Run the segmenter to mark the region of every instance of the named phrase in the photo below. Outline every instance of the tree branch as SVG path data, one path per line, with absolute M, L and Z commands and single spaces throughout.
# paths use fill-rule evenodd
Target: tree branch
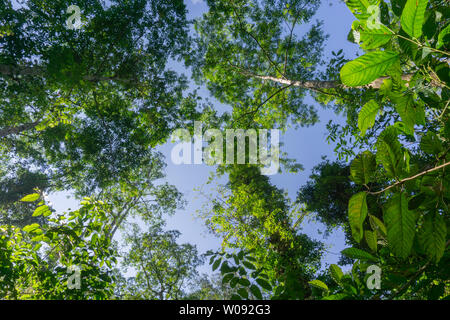
M 14 134 L 18 134 L 24 131 L 26 131 L 34 128 L 38 125 L 39 125 L 41 121 L 36 121 L 34 122 L 25 124 L 17 126 L 12 126 L 0 129 L 0 138 L 1 138 Z
M 369 192 L 369 194 L 376 195 L 380 194 L 398 185 L 403 184 L 403 183 L 414 179 L 424 175 L 431 172 L 441 169 L 449 165 L 450 165 L 450 161 L 439 166 L 424 171 L 411 177 L 406 178 L 399 181 L 397 181 L 397 182 L 382 190 L 375 192 Z

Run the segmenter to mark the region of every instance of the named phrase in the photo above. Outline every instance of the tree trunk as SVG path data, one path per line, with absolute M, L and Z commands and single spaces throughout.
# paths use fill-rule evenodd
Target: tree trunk
M 381 77 L 375 80 L 371 83 L 365 86 L 357 87 L 351 87 L 344 85 L 338 81 L 326 81 L 314 80 L 298 81 L 280 78 L 269 76 L 265 76 L 253 74 L 249 74 L 247 75 L 263 80 L 267 80 L 283 84 L 312 90 L 317 89 L 321 89 L 344 88 L 348 89 L 355 88 L 370 88 L 379 89 L 381 86 L 384 80 L 390 77 Z M 402 76 L 402 80 L 408 81 L 412 78 L 412 74 L 406 74 Z
M 37 67 L 18 67 L 7 65 L 0 64 L 0 74 L 3 75 L 11 76 L 15 75 L 28 76 L 36 76 L 42 74 L 42 68 L 35 66 Z
M 0 138 L 2 138 L 12 134 L 17 134 L 34 128 L 42 121 L 36 121 L 32 123 L 29 123 L 17 126 L 12 126 L 1 129 L 0 130 Z
M 43 76 L 44 72 L 43 68 L 38 66 L 28 67 L 30 66 L 20 67 L 0 64 L 0 76 L 10 76 L 8 77 L 17 76 L 23 76 L 21 77 L 30 76 Z M 139 83 L 138 79 L 128 78 L 120 78 L 117 76 L 108 76 L 108 77 L 97 75 L 83 75 L 83 80 L 91 82 L 114 81 L 129 83 L 133 83 L 134 82 Z M 163 80 L 165 79 L 156 77 L 154 79 Z

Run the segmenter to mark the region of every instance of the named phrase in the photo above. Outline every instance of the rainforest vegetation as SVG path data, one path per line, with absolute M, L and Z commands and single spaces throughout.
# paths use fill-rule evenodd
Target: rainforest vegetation
M 183 0 L 28 0 L 22 1 L 0 0 L 0 299 L 141 299 L 156 300 L 205 299 L 370 300 L 438 300 L 450 298 L 450 66 L 450 8 L 447 0 L 336 0 L 351 12 L 353 21 L 339 20 L 349 32 L 339 43 L 353 43 L 356 52 L 328 51 L 327 42 L 333 35 L 315 15 L 325 0 L 206 0 L 206 12 L 191 20 Z M 179 241 L 180 231 L 167 229 L 167 218 L 186 206 L 186 199 L 177 186 L 165 181 L 168 160 L 157 148 L 172 141 L 172 133 L 179 128 L 194 134 L 194 123 L 201 121 L 206 129 L 286 130 L 314 126 L 320 121 L 319 110 L 325 110 L 345 120 L 328 123 L 323 145 L 333 144 L 336 158 L 318 162 L 292 200 L 282 186 L 260 172 L 261 164 L 216 162 L 208 184 L 217 188 L 216 197 L 207 198 L 199 216 L 205 228 L 222 241 L 216 251 L 200 252 L 196 245 Z M 346 248 L 340 252 L 339 263 L 325 264 L 325 244 L 302 231 L 307 216 L 313 216 L 328 231 L 345 233 Z M 80 207 L 59 213 L 47 198 L 58 191 L 72 195 Z M 299 176 L 302 167 L 285 149 L 280 155 L 280 171 Z M 210 274 L 199 274 L 198 267 L 208 265 Z M 211 100 L 194 88 L 203 87 Z

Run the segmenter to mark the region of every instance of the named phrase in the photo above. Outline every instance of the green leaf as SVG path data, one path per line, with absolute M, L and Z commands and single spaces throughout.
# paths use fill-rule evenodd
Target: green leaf
M 229 266 L 226 260 L 222 265 L 220 269 L 221 273 L 221 274 L 225 274 L 233 271 Z
M 220 257 L 219 259 L 217 259 L 214 263 L 212 267 L 213 272 L 214 271 L 219 267 L 222 260 Z
M 430 131 L 428 131 L 426 135 L 421 139 L 420 146 L 422 150 L 426 153 L 436 155 L 443 151 L 443 147 L 442 142 L 441 142 L 436 134 Z
M 246 259 L 252 262 L 257 262 L 257 259 L 256 258 L 251 256 L 247 256 Z
M 376 144 L 377 151 L 376 158 L 377 162 L 383 165 L 389 177 L 393 178 L 399 175 L 403 166 L 403 154 L 400 143 L 397 138 L 397 129 L 391 126 L 384 130 L 380 135 Z
M 312 286 L 322 290 L 327 291 L 329 290 L 327 286 L 324 282 L 321 281 L 316 279 L 316 280 L 309 281 L 308 283 Z
M 375 231 L 376 230 L 382 237 L 386 237 L 387 235 L 387 230 L 383 222 L 376 217 L 370 214 L 369 215 L 369 221 L 373 230 Z
M 386 74 L 387 70 L 396 62 L 398 61 L 399 57 L 398 53 L 390 51 L 373 51 L 375 52 L 370 52 L 349 62 L 343 66 L 340 72 L 341 80 L 343 84 L 352 87 L 364 86 L 369 84 L 378 78 Z
M 439 49 L 440 48 L 447 43 L 447 45 L 450 41 L 449 36 L 450 38 L 450 24 L 449 24 L 439 33 L 438 40 L 436 47 L 437 48 Z
M 321 299 L 324 300 L 342 300 L 348 297 L 349 296 L 345 293 L 337 293 L 339 294 L 330 295 L 323 298 Z
M 414 98 L 412 94 L 406 94 L 402 92 L 391 92 L 389 97 L 394 104 L 396 110 L 400 116 L 407 129 L 409 135 L 414 135 L 414 124 L 425 125 L 425 112 L 422 106 L 416 104 Z
M 356 259 L 373 261 L 377 261 L 378 259 L 374 256 L 367 252 L 360 249 L 354 248 L 347 248 L 343 250 L 342 249 L 341 253 L 346 256 L 352 259 Z
M 36 193 L 32 194 L 31 194 L 24 197 L 19 201 L 23 202 L 32 202 L 37 201 L 40 197 L 40 195 Z
M 401 51 L 407 55 L 410 59 L 414 61 L 416 57 L 419 50 L 419 46 L 416 44 L 410 41 L 408 41 L 409 37 L 407 33 L 403 30 L 400 30 L 399 35 L 402 36 L 397 38 Z
M 385 44 L 391 40 L 394 34 L 385 26 L 381 24 L 379 28 L 375 28 L 371 29 L 364 27 L 359 31 L 360 35 L 360 46 L 365 50 L 372 50 L 377 48 Z
M 256 270 L 256 267 L 251 263 L 247 261 L 243 261 L 243 265 L 249 269 L 254 270 Z
M 443 216 L 436 212 L 437 213 L 426 215 L 422 227 L 419 233 L 419 241 L 425 251 L 426 254 L 437 263 L 442 257 L 444 253 L 446 246 L 446 241 L 447 231 L 446 222 Z
M 259 278 L 257 279 L 256 280 L 256 281 L 260 286 L 266 290 L 271 291 L 272 289 L 272 287 L 266 280 Z
M 341 269 L 338 265 L 334 264 L 331 264 L 329 268 L 329 269 L 331 276 L 336 283 L 340 284 L 341 280 L 344 275 Z
M 251 284 L 249 280 L 245 278 L 240 278 L 238 282 L 241 285 L 247 287 L 251 285 L 249 284 Z
M 358 115 L 358 127 L 361 131 L 361 135 L 364 136 L 367 130 L 367 129 L 371 128 L 375 124 L 375 120 L 378 112 L 380 108 L 378 104 L 374 100 L 370 100 L 369 102 L 364 105 Z
M 365 151 L 357 156 L 352 162 L 350 169 L 351 176 L 353 181 L 358 184 L 362 185 L 366 185 L 367 183 L 371 181 L 371 178 L 376 168 L 376 160 L 374 155 L 369 151 Z
M 371 14 L 369 11 L 369 7 L 373 5 L 379 6 L 380 0 L 347 0 L 346 3 L 347 6 L 350 10 L 355 16 L 357 18 L 361 20 L 365 20 L 369 18 Z
M 234 276 L 234 274 L 230 273 L 228 274 L 227 274 L 223 277 L 222 281 L 222 285 L 223 284 L 230 282 L 230 281 Z
M 28 225 L 23 228 L 23 231 L 29 233 L 30 233 L 40 228 L 39 224 L 35 223 L 34 224 Z
M 251 285 L 250 290 L 251 292 L 257 299 L 262 300 L 262 294 L 259 288 L 255 285 Z
M 237 289 L 239 290 L 237 291 L 240 296 L 245 299 L 248 299 L 248 291 L 246 289 L 242 288 L 239 288 L 241 289 Z
M 349 202 L 348 212 L 350 225 L 354 239 L 359 243 L 362 239 L 363 235 L 363 223 L 366 217 L 368 212 L 366 200 L 367 194 L 366 192 L 361 192 L 352 196 Z
M 427 197 L 426 193 L 425 192 L 421 192 L 413 197 L 408 201 L 408 209 L 411 210 L 415 210 L 419 208 L 422 203 L 424 203 Z
M 242 299 L 239 295 L 235 294 L 233 294 L 230 299 L 231 300 L 242 300 Z
M 414 239 L 416 222 L 416 213 L 408 210 L 408 202 L 404 193 L 396 193 L 392 198 L 388 200 L 384 214 L 384 220 L 386 224 L 388 243 L 395 255 L 404 259 L 410 254 Z
M 371 250 L 375 252 L 377 252 L 377 235 L 375 231 L 372 231 L 366 230 L 364 234 L 365 234 L 365 238 L 366 242 Z
M 403 10 L 401 18 L 401 24 L 402 28 L 407 34 L 413 38 L 419 38 L 422 34 L 422 27 L 424 23 L 424 18 L 426 9 L 428 4 L 428 0 L 408 0 Z
M 39 234 L 41 235 L 38 235 L 32 238 L 31 240 L 35 242 L 39 242 L 44 241 L 49 239 L 43 234 Z
M 400 17 L 402 13 L 404 7 L 406 3 L 406 0 L 391 0 L 390 3 L 391 1 L 392 10 L 396 16 Z
M 236 286 L 240 279 L 239 277 L 235 277 L 230 281 L 230 285 L 232 288 L 236 287 Z
M 51 214 L 51 213 L 50 209 L 46 204 L 35 209 L 33 214 L 32 216 L 34 217 L 42 215 L 47 216 Z

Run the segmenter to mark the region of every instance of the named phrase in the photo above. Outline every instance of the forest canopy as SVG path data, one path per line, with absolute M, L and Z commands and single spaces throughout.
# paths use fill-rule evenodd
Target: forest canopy
M 449 208 L 450 194 L 450 8 L 446 0 L 342 0 L 353 20 L 342 20 L 349 35 L 339 40 L 316 16 L 327 0 L 206 0 L 204 12 L 192 19 L 183 0 L 70 0 L 0 0 L 0 299 L 243 300 L 447 300 L 450 296 Z M 167 227 L 168 219 L 189 204 L 178 185 L 170 183 L 165 171 L 170 160 L 159 149 L 173 142 L 174 132 L 188 133 L 184 143 L 192 142 L 202 158 L 207 153 L 214 172 L 208 181 L 195 181 L 199 188 L 206 183 L 214 190 L 212 196 L 202 194 L 204 205 L 197 216 L 205 229 L 222 242 L 217 250 L 201 252 L 195 244 L 180 241 L 181 232 Z M 272 158 L 279 155 L 278 171 L 299 177 L 304 168 L 287 149 L 277 150 L 278 134 L 318 125 L 323 112 L 344 120 L 328 122 L 322 144 L 334 146 L 334 158 L 317 162 L 292 200 L 283 181 L 265 173 L 261 145 L 270 145 Z M 325 261 L 326 239 L 331 233 L 342 233 L 346 244 L 336 264 Z M 49 194 L 71 194 L 80 206 L 60 213 L 49 200 Z M 309 218 L 324 226 L 325 234 L 313 236 L 305 230 Z M 201 121 L 210 148 L 196 142 L 197 126 Z M 329 52 L 327 44 L 331 37 L 342 46 L 341 50 Z M 207 275 L 198 271 L 201 265 L 209 266 Z M 237 132 L 236 137 L 225 138 L 228 131 Z M 232 150 L 232 162 L 224 155 Z

